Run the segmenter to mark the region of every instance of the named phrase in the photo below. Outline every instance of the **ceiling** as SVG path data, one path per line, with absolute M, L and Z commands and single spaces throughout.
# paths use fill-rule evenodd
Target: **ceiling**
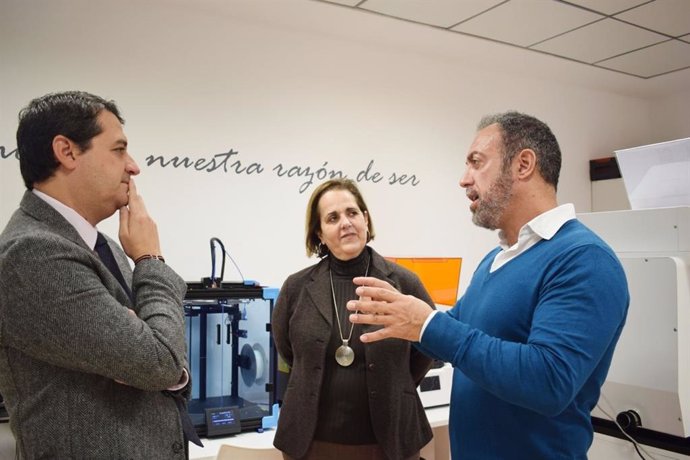
M 690 68 L 690 0 L 316 0 L 321 2 L 345 6 L 357 11 L 375 14 L 444 30 L 451 34 L 460 34 L 484 39 L 594 67 L 647 80 Z

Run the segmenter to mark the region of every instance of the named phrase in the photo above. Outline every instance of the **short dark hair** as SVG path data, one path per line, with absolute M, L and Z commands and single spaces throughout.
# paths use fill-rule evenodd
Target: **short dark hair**
M 125 124 L 114 101 L 109 101 L 90 93 L 79 91 L 69 91 L 67 92 L 53 93 L 34 99 L 23 109 L 19 112 L 19 122 L 16 137 L 21 172 L 26 188 L 32 190 L 35 183 L 44 181 L 53 175 L 58 166 L 51 145 L 55 136 L 62 135 L 76 143 L 83 152 L 91 148 L 91 139 L 102 132 L 102 128 L 96 120 L 101 111 L 106 110 L 114 114 L 120 122 Z
M 318 235 L 320 228 L 320 218 L 318 207 L 321 197 L 327 192 L 333 190 L 345 190 L 351 193 L 355 198 L 357 204 L 361 211 L 367 214 L 368 224 L 367 223 L 368 233 L 367 242 L 373 240 L 375 235 L 372 218 L 364 199 L 355 182 L 350 179 L 344 178 L 335 178 L 322 183 L 314 191 L 311 196 L 307 207 L 306 222 L 306 252 L 308 257 L 315 255 L 322 258 L 328 254 L 328 249 L 322 244 Z
M 483 117 L 478 126 L 478 131 L 496 123 L 501 128 L 503 145 L 503 170 L 508 170 L 516 154 L 525 149 L 530 149 L 535 152 L 537 160 L 537 169 L 544 180 L 556 189 L 559 177 L 561 165 L 561 152 L 557 140 L 549 127 L 543 122 L 532 116 L 514 111 L 506 112 Z

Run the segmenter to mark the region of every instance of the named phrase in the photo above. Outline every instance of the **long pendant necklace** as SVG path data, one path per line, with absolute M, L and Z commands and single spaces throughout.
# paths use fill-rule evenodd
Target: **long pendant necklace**
M 349 334 L 346 340 L 343 335 L 339 317 L 338 308 L 335 295 L 332 276 L 332 271 L 329 267 L 329 274 L 333 301 L 338 327 L 340 337 L 342 341 L 342 345 L 337 348 L 335 355 L 335 359 L 338 364 L 344 367 L 350 366 L 354 362 L 355 356 L 354 350 L 349 345 L 354 328 L 354 324 L 351 324 Z M 371 258 L 370 258 L 367 265 L 364 277 L 368 276 L 369 265 Z

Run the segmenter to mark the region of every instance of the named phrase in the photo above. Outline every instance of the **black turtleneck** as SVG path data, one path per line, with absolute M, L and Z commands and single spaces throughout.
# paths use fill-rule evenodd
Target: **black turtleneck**
M 364 346 L 359 339 L 361 332 L 361 326 L 355 324 L 349 344 L 355 354 L 354 362 L 349 367 L 342 367 L 335 360 L 336 349 L 343 345 L 334 308 L 333 311 L 333 324 L 330 341 L 327 347 L 324 377 L 319 406 L 319 418 L 315 435 L 316 440 L 352 445 L 375 444 L 376 440 L 371 422 L 366 381 L 365 353 Z M 352 325 L 349 320 L 349 312 L 346 307 L 348 301 L 357 298 L 352 280 L 355 276 L 364 276 L 368 271 L 371 258 L 370 251 L 366 248 L 356 258 L 346 261 L 339 260 L 332 255 L 328 256 L 333 285 L 333 292 L 338 311 L 343 338 L 348 339 Z

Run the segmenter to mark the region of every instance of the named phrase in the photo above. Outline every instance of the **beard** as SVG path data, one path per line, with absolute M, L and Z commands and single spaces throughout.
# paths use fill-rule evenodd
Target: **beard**
M 499 228 L 501 219 L 509 203 L 512 196 L 512 192 L 513 180 L 509 171 L 502 173 L 490 187 L 485 197 L 480 197 L 473 213 L 472 220 L 475 225 L 492 230 Z

